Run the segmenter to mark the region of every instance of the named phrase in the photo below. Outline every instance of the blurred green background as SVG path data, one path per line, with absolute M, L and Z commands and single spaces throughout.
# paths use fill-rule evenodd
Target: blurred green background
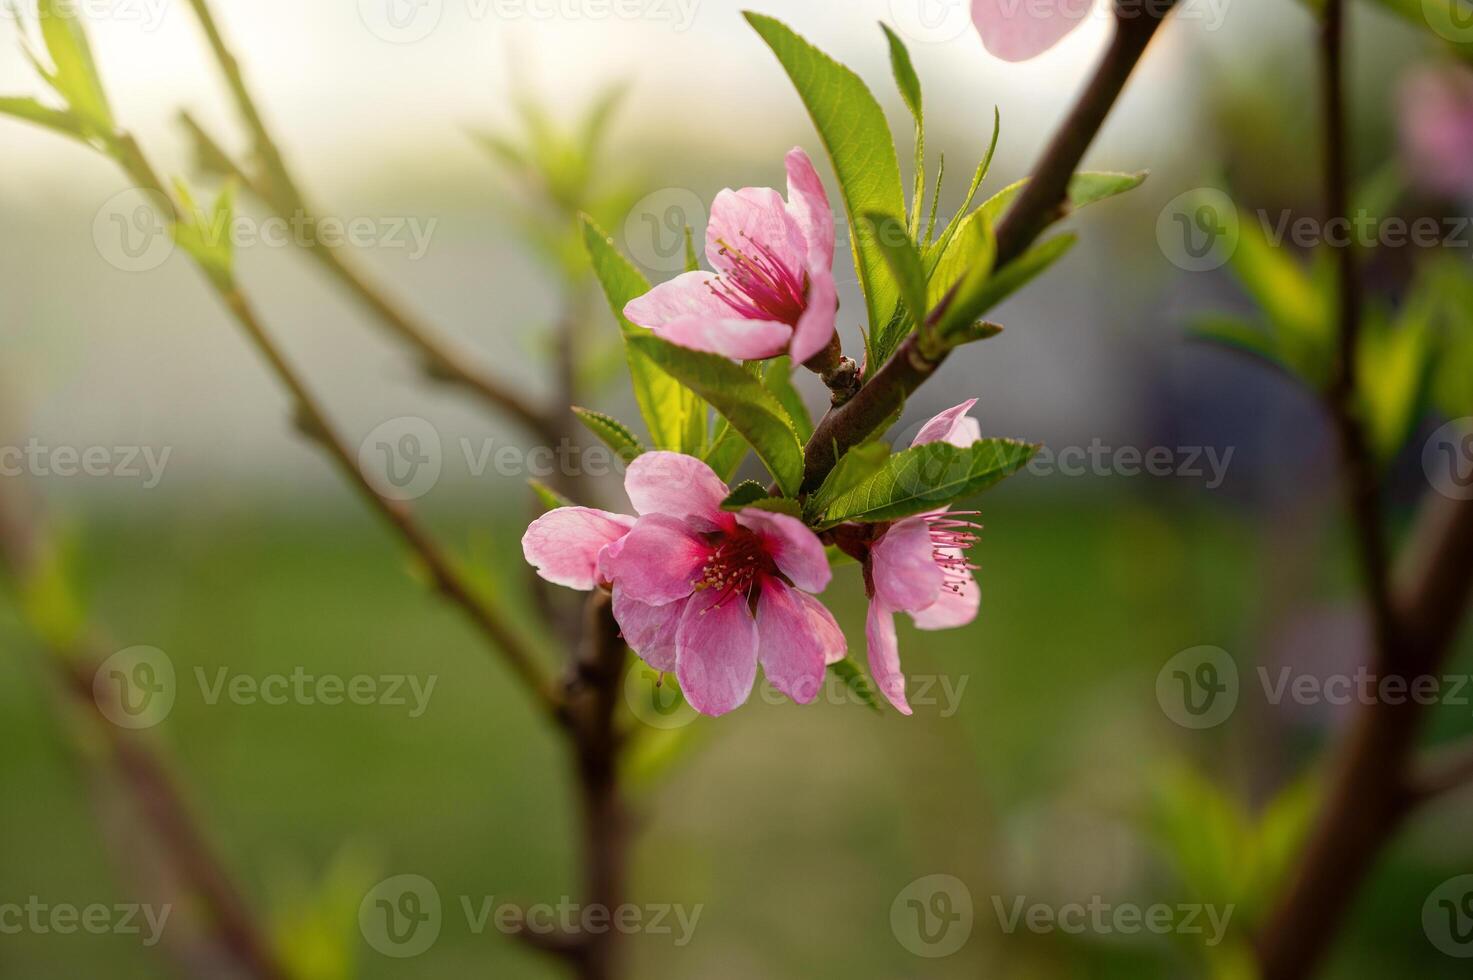
M 702 909 L 690 943 L 644 933 L 629 940 L 634 977 L 1242 978 L 1244 938 L 1313 801 L 1313 768 L 1340 715 L 1266 701 L 1254 668 L 1348 671 L 1365 649 L 1338 513 L 1330 433 L 1308 397 L 1268 370 L 1185 338 L 1194 312 L 1248 306 L 1227 272 L 1186 273 L 1157 244 L 1161 206 L 1190 188 L 1227 184 L 1246 207 L 1316 208 L 1310 17 L 1290 2 L 1234 0 L 1219 23 L 1191 17 L 1169 26 L 1088 161 L 1095 169 L 1153 170 L 1142 189 L 1076 219 L 1083 242 L 1049 277 L 1002 308 L 1003 337 L 963 351 L 909 407 L 897 433 L 972 395 L 985 432 L 1072 446 L 1232 450 L 1221 485 L 1200 476 L 1022 474 L 982 499 L 981 618 L 944 634 L 900 628 L 907 673 L 940 682 L 911 719 L 846 703 L 765 704 L 665 734 L 643 725 L 631 775 L 641 822 L 630 901 Z M 42 503 L 69 549 L 88 614 L 118 648 L 144 644 L 167 652 L 181 681 L 174 711 L 147 735 L 174 760 L 192 805 L 254 905 L 310 977 L 556 976 L 556 971 L 491 928 L 475 933 L 460 901 L 539 902 L 577 894 L 574 810 L 560 742 L 470 630 L 424 586 L 402 551 L 292 428 L 284 398 L 179 255 L 142 274 L 116 269 L 94 238 L 121 178 L 81 150 L 3 120 L 0 211 L 0 444 L 171 447 L 169 469 L 157 488 L 108 478 L 6 477 L 0 488 Z M 690 26 L 559 17 L 503 22 L 450 2 L 440 28 L 418 44 L 385 43 L 351 3 L 237 2 L 216 5 L 289 158 L 328 214 L 436 221 L 426 253 L 365 249 L 363 263 L 496 373 L 543 396 L 551 389 L 547 329 L 566 309 L 560 280 L 527 241 L 528 227 L 566 230 L 535 207 L 539 188 L 498 168 L 472 134 L 516 128 L 515 91 L 568 124 L 612 81 L 630 84 L 598 169 L 617 242 L 640 258 L 640 199 L 708 201 L 721 186 L 780 184 L 783 151 L 818 144 L 776 65 L 725 0 L 699 3 Z M 520 473 L 473 472 L 459 446 L 528 446 L 527 438 L 456 393 L 422 383 L 408 358 L 295 251 L 243 249 L 240 277 L 353 441 L 401 415 L 431 419 L 445 446 L 445 476 L 416 506 L 557 663 L 556 644 L 537 632 L 518 542 L 533 504 Z M 90 778 L 40 649 L 0 592 L 0 902 L 106 903 L 168 900 L 111 796 Z M 1023 174 L 1101 47 L 1102 18 L 1028 66 L 992 62 L 971 33 L 926 33 L 903 0 L 803 2 L 764 7 L 864 74 L 887 107 L 906 160 L 909 132 L 889 82 L 877 17 L 904 26 L 927 88 L 931 150 L 946 149 L 953 206 L 1001 108 L 1003 140 L 986 194 Z M 1358 903 L 1327 976 L 1467 976 L 1423 934 L 1423 901 L 1443 880 L 1473 871 L 1472 799 L 1463 793 L 1425 811 L 1407 829 Z M 98 23 L 93 41 L 116 103 L 170 172 L 198 175 L 172 114 L 187 105 L 223 134 L 239 132 L 184 5 L 166 3 L 154 28 L 116 18 Z M 1357 171 L 1368 178 L 1398 164 L 1396 78 L 1441 57 L 1411 26 L 1359 5 L 1354 12 Z M 422 717 L 396 706 L 208 704 L 194 670 L 240 674 L 412 674 L 437 680 Z M 998 915 L 1021 895 L 1031 902 L 1234 906 L 1227 941 L 1209 948 L 1198 937 L 1005 931 Z M 0 977 L 158 977 L 172 964 L 133 936 L 22 933 L 0 935 Z M 439 941 L 411 961 L 380 956 L 358 931 L 358 904 L 376 881 L 403 873 L 430 878 L 446 907 Z M 1243 678 L 1238 710 L 1210 731 L 1179 727 L 1157 699 L 1157 674 L 1176 653 L 1208 644 L 1229 651 Z M 916 957 L 891 909 L 911 882 L 936 873 L 960 879 L 974 909 L 970 939 L 945 959 Z M 637 414 L 612 362 L 614 326 L 595 299 L 583 337 L 587 404 L 629 419 Z M 864 633 L 856 570 L 843 569 L 828 597 L 858 653 Z M 1416 438 L 1391 477 L 1398 524 L 1426 488 Z M 1473 708 L 1439 706 L 1435 737 L 1473 732 Z M 854 279 L 847 269 L 840 331 L 859 350 Z M 21 58 L 5 58 L 0 91 L 35 90 Z M 1431 207 L 1413 188 L 1402 204 Z

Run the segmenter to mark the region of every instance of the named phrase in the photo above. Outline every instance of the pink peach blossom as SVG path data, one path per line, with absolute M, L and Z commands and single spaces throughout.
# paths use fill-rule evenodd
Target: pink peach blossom
M 613 612 L 630 647 L 656 670 L 675 672 L 688 703 L 704 714 L 719 715 L 742 705 L 750 694 L 759 662 L 773 686 L 799 703 L 809 703 L 818 695 L 827 665 L 844 658 L 845 640 L 830 612 L 810 594 L 825 589 L 832 575 L 822 542 L 799 519 L 751 507 L 734 513 L 720 509 L 729 489 L 703 461 L 673 452 L 651 452 L 633 460 L 624 485 L 639 519 L 585 508 L 562 508 L 543 515 L 529 527 L 523 539 L 524 554 L 544 579 L 583 590 L 605 585 L 613 591 Z
M 1037 56 L 1053 46 L 1074 29 L 1088 16 L 1093 6 L 1093 0 L 972 0 L 973 21 L 986 49 L 995 56 L 1008 62 L 1021 62 Z
M 865 629 L 871 676 L 886 698 L 903 714 L 912 714 L 905 695 L 905 677 L 901 670 L 894 616 L 898 611 L 909 613 L 919 629 L 936 630 L 963 626 L 977 617 L 981 594 L 965 554 L 975 541 L 974 525 L 942 510 L 900 520 L 887 528 L 871 546 L 865 565 L 871 600 Z M 980 425 L 965 413 L 976 403 L 974 398 L 937 415 L 923 426 L 911 445 L 942 441 L 961 447 L 970 446 L 980 438 Z
M 800 147 L 787 154 L 788 200 L 772 188 L 725 189 L 714 200 L 706 234 L 706 256 L 715 272 L 692 271 L 661 284 L 626 305 L 623 313 L 630 322 L 652 329 L 657 336 L 680 346 L 743 360 L 770 358 L 787 352 L 799 364 L 826 348 L 835 331 L 838 302 L 833 270 L 835 236 L 833 215 L 823 186 L 810 158 Z
M 1402 153 L 1412 177 L 1429 192 L 1459 199 L 1473 197 L 1473 72 L 1459 65 L 1443 68 L 1422 68 L 1408 75 L 1401 84 L 1399 95 L 1399 118 Z

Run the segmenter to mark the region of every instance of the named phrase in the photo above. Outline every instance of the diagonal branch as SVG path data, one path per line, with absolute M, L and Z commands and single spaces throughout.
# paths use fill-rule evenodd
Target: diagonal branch
M 435 379 L 463 385 L 537 435 L 555 445 L 560 434 L 557 424 L 543 411 L 498 380 L 466 362 L 465 355 L 428 326 L 408 313 L 364 274 L 340 248 L 322 243 L 321 236 L 311 235 L 302 244 L 377 319 L 423 355 L 426 371 Z M 234 173 L 247 190 L 282 217 L 316 223 L 314 215 L 274 141 L 246 85 L 238 63 L 223 39 L 206 0 L 189 0 L 192 8 L 200 22 L 210 47 L 224 75 L 234 102 L 250 133 L 261 173 L 257 178 L 233 161 L 196 121 L 186 115 L 186 124 L 200 142 L 201 150 L 216 163 Z
M 1065 201 L 1068 184 L 1083 156 L 1120 95 L 1159 25 L 1173 7 L 1172 0 L 1125 10 L 1116 7 L 1116 31 L 1095 73 L 1038 163 L 1032 177 L 998 227 L 996 264 L 999 269 L 1018 258 L 1058 214 Z M 846 402 L 828 412 L 819 422 L 805 450 L 804 492 L 815 491 L 845 451 L 874 434 L 904 404 L 904 400 L 934 373 L 945 359 L 945 352 L 934 358 L 923 354 L 917 334 L 911 335 L 889 361 Z M 949 296 L 931 314 L 932 323 L 947 306 Z

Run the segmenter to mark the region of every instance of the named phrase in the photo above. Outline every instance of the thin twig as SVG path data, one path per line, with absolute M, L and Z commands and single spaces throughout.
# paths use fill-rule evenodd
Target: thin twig
M 463 353 L 426 324 L 411 316 L 379 287 L 339 248 L 324 243 L 319 235 L 310 235 L 302 245 L 383 324 L 423 354 L 426 370 L 434 379 L 460 384 L 475 392 L 494 407 L 510 415 L 531 432 L 556 444 L 556 425 L 550 421 L 551 415 L 528 402 L 525 397 L 468 363 Z M 315 214 L 286 165 L 246 84 L 238 63 L 223 39 L 206 0 L 189 0 L 228 85 L 237 108 L 249 130 L 263 174 L 258 178 L 232 161 L 220 145 L 191 117 L 184 118 L 203 149 L 217 164 L 227 165 L 247 190 L 282 217 L 302 220 L 309 226 L 316 226 Z
M 1032 177 L 997 228 L 997 264 L 999 268 L 1017 259 L 1059 213 L 1065 201 L 1069 180 L 1118 98 L 1159 25 L 1173 6 L 1168 2 L 1116 12 L 1116 31 L 1096 72 L 1036 166 Z M 903 405 L 906 398 L 933 374 L 945 359 L 945 351 L 935 358 L 923 354 L 917 333 L 906 340 L 892 358 L 849 399 L 826 414 L 819 422 L 805 450 L 804 492 L 815 491 L 843 453 L 869 437 Z M 933 321 L 945 310 L 947 298 L 930 314 Z

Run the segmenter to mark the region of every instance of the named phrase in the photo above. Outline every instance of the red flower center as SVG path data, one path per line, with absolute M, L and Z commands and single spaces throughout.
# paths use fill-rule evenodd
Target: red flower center
M 806 273 L 785 267 L 771 248 L 742 232 L 743 247 L 735 247 L 724 240 L 720 240 L 721 253 L 732 258 L 732 267 L 709 285 L 713 293 L 742 318 L 774 321 L 796 326 L 806 307 Z
M 952 514 L 927 517 L 933 549 L 933 559 L 943 572 L 943 588 L 960 595 L 972 579 L 971 572 L 979 567 L 967 560 L 967 552 L 976 543 L 978 526 L 969 521 L 957 519 L 966 516 L 975 516 L 977 512 L 957 512 Z
M 716 590 L 721 598 L 710 608 L 719 608 L 736 595 L 747 601 L 752 600 L 755 587 L 762 576 L 776 574 L 776 568 L 760 537 L 745 528 L 737 527 L 735 531 L 719 533 L 713 549 L 694 584 L 695 591 Z

